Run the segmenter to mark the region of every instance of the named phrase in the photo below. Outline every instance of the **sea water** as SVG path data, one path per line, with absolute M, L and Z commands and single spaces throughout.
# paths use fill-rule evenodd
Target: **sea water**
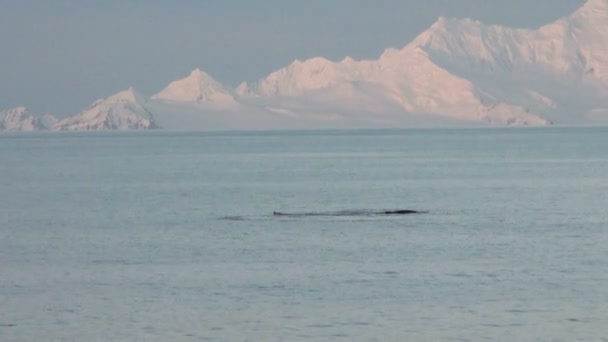
M 0 341 L 436 341 L 440 340 L 565 341 L 608 341 L 608 128 L 544 128 L 540 129 L 484 129 L 196 133 L 170 132 L 0 134 Z M 410 209 L 428 211 L 417 215 L 357 215 L 357 210 Z M 353 215 L 278 217 L 273 212 L 332 212 L 353 209 Z

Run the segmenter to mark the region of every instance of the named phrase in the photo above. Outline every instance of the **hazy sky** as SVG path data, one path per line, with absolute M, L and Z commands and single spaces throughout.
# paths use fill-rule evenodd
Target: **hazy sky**
M 169 82 L 184 76 L 197 67 L 208 72 L 222 83 L 234 86 L 244 80 L 253 81 L 293 61 L 320 55 L 335 60 L 348 56 L 355 58 L 377 58 L 386 47 L 402 47 L 427 28 L 440 16 L 474 18 L 487 23 L 523 27 L 537 27 L 570 13 L 582 4 L 585 0 L 0 0 L 0 109 L 24 105 L 37 114 L 50 112 L 60 117 L 75 114 L 96 99 L 107 96 L 132 86 L 147 95 L 155 94 Z

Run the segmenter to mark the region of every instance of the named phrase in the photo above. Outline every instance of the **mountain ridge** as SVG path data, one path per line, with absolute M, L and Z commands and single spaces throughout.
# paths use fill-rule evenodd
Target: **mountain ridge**
M 497 25 L 488 25 L 473 19 L 452 19 L 441 17 L 427 29 L 401 48 L 388 48 L 376 59 L 358 60 L 348 57 L 335 61 L 320 57 L 294 61 L 255 81 L 243 82 L 234 88 L 223 85 L 206 72 L 197 68 L 184 77 L 171 82 L 158 93 L 146 99 L 131 89 L 97 101 L 81 113 L 53 124 L 50 129 L 143 129 L 160 127 L 175 129 L 322 128 L 357 127 L 408 127 L 427 120 L 432 126 L 457 122 L 495 125 L 608 124 L 608 51 L 604 46 L 608 45 L 608 0 L 589 0 L 571 14 L 535 29 L 510 28 Z M 32 120 L 23 115 L 24 122 Z

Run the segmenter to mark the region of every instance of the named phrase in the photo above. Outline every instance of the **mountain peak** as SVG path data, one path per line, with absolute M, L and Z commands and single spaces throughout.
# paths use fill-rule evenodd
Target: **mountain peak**
M 605 14 L 608 10 L 608 0 L 587 0 L 583 6 L 581 7 L 579 11 L 598 11 L 596 10 L 603 11 Z
M 20 107 L 11 108 L 3 112 L 19 114 L 28 113 L 28 110 L 23 106 L 18 106 Z
M 0 111 L 1 114 L 8 115 L 15 115 L 15 116 L 19 115 L 20 116 L 25 114 L 29 114 L 28 110 L 24 107 L 23 106 L 19 106 L 19 107 L 10 108 L 5 110 Z
M 48 114 L 42 117 L 37 117 L 33 115 L 24 107 L 20 106 L 6 110 L 0 112 L 0 131 L 4 130 L 13 131 L 25 131 L 44 130 L 51 129 L 54 124 L 57 120 L 52 115 Z
M 239 94 L 244 93 L 240 90 L 245 89 L 258 95 L 287 96 L 300 93 L 302 91 L 308 91 L 322 89 L 328 87 L 334 79 L 344 77 L 346 72 L 345 66 L 353 66 L 354 60 L 345 58 L 345 62 L 335 62 L 323 57 L 313 57 L 305 60 L 296 59 L 289 65 L 271 73 L 265 78 L 257 81 L 253 88 L 239 87 Z
M 471 19 L 448 19 L 441 17 L 426 31 L 418 36 L 411 45 L 423 49 L 435 61 L 445 66 L 458 64 L 458 68 L 474 68 L 478 70 L 509 72 L 534 68 L 539 70 L 556 72 L 571 78 L 608 82 L 608 70 L 605 66 L 608 61 L 608 56 L 605 52 L 605 43 L 608 38 L 608 0 L 588 0 L 572 14 L 534 30 L 512 28 L 495 25 L 487 25 Z
M 136 102 L 138 102 L 138 97 L 139 97 L 137 93 L 133 87 L 129 87 L 128 89 L 122 91 L 108 97 L 107 100 L 114 101 Z
M 117 93 L 108 97 L 97 100 L 89 107 L 78 114 L 65 118 L 54 124 L 54 129 L 61 130 L 94 130 L 117 129 L 150 129 L 155 127 L 150 114 L 137 99 L 141 96 L 131 87 L 126 90 Z
M 589 0 L 585 3 L 568 18 L 573 19 L 579 21 L 585 22 L 590 21 L 595 25 L 599 24 L 604 27 L 608 21 L 608 0 Z M 602 22 L 598 22 L 599 19 Z
M 152 97 L 152 100 L 156 100 L 168 102 L 205 103 L 233 103 L 234 99 L 230 92 L 220 83 L 207 73 L 196 67 L 188 76 L 172 82 L 160 92 Z
M 206 79 L 216 81 L 210 75 L 199 68 L 195 68 L 197 69 L 192 70 L 190 74 L 185 78 L 187 79 L 202 80 Z

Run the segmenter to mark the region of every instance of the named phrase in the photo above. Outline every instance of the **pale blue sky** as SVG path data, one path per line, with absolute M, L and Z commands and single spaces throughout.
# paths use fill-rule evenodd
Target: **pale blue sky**
M 348 56 L 355 58 L 376 58 L 386 47 L 402 47 L 427 28 L 440 16 L 474 18 L 488 23 L 522 27 L 536 27 L 568 14 L 584 3 L 582 0 L 280 0 L 0 0 L 0 109 L 23 105 L 38 114 L 49 112 L 61 117 L 74 114 L 95 100 L 132 86 L 147 95 L 152 95 L 171 81 L 186 75 L 192 69 L 200 67 L 225 84 L 236 85 L 244 80 L 255 80 L 297 59 L 322 56 L 335 60 Z

